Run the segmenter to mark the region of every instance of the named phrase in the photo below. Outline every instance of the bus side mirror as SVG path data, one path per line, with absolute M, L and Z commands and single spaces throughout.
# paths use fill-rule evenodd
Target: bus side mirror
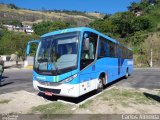
M 30 44 L 29 43 L 27 44 L 26 55 L 29 56 L 30 54 Z
M 29 41 L 27 45 L 26 52 L 26 56 L 29 56 L 30 54 L 30 50 L 31 48 L 30 47 L 32 43 L 34 43 L 38 45 L 40 40 L 31 40 L 33 41 Z

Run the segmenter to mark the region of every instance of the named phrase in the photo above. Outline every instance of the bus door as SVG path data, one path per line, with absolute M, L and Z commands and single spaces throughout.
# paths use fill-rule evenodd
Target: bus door
M 96 78 L 96 74 L 94 73 L 96 73 L 95 66 L 96 68 L 94 61 L 95 63 L 96 53 L 97 43 L 98 35 L 94 33 L 88 32 L 84 32 L 82 43 L 81 53 L 80 62 L 80 69 L 81 71 L 79 76 L 80 84 L 80 93 L 81 95 L 90 91 L 96 88 L 96 84 L 94 83 Z
M 117 49 L 118 57 L 118 76 L 122 75 L 121 74 L 121 71 L 122 67 L 121 69 L 122 65 L 122 50 L 121 46 L 117 45 Z

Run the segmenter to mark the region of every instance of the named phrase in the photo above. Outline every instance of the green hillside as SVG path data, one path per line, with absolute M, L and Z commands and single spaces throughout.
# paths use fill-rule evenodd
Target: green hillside
M 25 49 L 26 45 L 29 40 L 38 39 L 40 35 L 41 35 L 47 32 L 59 29 L 61 29 L 69 27 L 83 26 L 88 25 L 88 24 L 96 19 L 101 19 L 105 15 L 98 13 L 92 13 L 76 11 L 60 10 L 44 10 L 44 9 L 40 11 L 31 10 L 19 8 L 13 4 L 0 4 L 0 55 L 4 54 L 9 55 L 18 52 L 19 56 L 25 56 Z M 10 31 L 9 31 L 4 27 L 2 26 L 5 24 L 9 24 L 17 26 L 26 25 L 33 25 L 34 30 L 36 34 L 28 35 L 22 32 Z
M 112 15 L 105 15 L 97 13 L 90 13 L 75 11 L 57 10 L 53 10 L 55 11 L 49 10 L 37 11 L 21 9 L 13 5 L 6 5 L 0 4 L 0 21 L 1 25 L 0 32 L 0 54 L 8 54 L 15 53 L 15 51 L 18 51 L 19 55 L 22 56 L 24 55 L 24 50 L 22 50 L 26 44 L 29 39 L 37 39 L 41 35 L 47 32 L 70 27 L 87 26 L 95 29 L 103 33 L 116 39 L 133 50 L 135 66 L 138 67 L 149 67 L 150 65 L 151 53 L 151 49 L 153 53 L 153 67 L 160 67 L 160 0 L 142 0 L 138 3 L 132 3 L 128 7 L 128 11 L 124 12 L 120 12 Z M 23 33 L 16 33 L 9 31 L 2 27 L 2 24 L 6 23 L 9 22 L 16 24 L 21 23 L 32 24 L 34 29 L 35 33 L 34 35 L 27 35 Z M 22 38 L 26 40 L 22 42 Z
M 118 40 L 122 43 L 128 46 L 133 50 L 134 54 L 135 66 L 140 67 L 146 67 L 150 66 L 151 52 L 151 48 L 153 52 L 153 66 L 157 67 L 160 66 L 160 0 L 143 0 L 139 3 L 131 3 L 131 4 L 128 8 L 128 12 L 123 12 L 117 13 L 113 15 L 104 17 L 104 19 L 99 19 L 94 21 L 89 24 L 90 27 L 94 28 L 99 31 L 103 32 L 105 34 L 117 39 Z
M 43 21 L 56 21 L 58 20 L 71 22 L 78 26 L 83 26 L 92 21 L 98 18 L 102 18 L 103 16 L 103 14 L 97 13 L 90 13 L 77 11 L 73 11 L 61 10 L 63 11 L 57 10 L 42 10 L 40 11 L 30 10 L 19 8 L 13 4 L 7 4 L 9 5 L 4 4 L 0 4 L 0 22 L 6 23 L 8 21 L 13 20 L 17 20 L 25 24 L 28 24 L 32 25 L 33 23 L 37 23 Z

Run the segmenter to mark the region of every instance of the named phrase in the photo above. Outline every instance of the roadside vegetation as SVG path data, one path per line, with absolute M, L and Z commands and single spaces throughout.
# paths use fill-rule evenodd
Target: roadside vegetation
M 86 109 L 84 108 L 88 108 L 92 103 L 93 105 L 94 100 L 89 100 L 83 104 L 82 103 L 79 107 L 80 109 L 82 108 Z
M 1 26 L 0 31 L 0 55 L 6 54 L 5 55 L 15 54 L 17 52 L 19 56 L 25 56 L 26 46 L 28 41 L 32 40 L 40 38 L 39 37 L 39 36 L 35 34 L 31 35 L 28 35 L 24 33 L 18 32 L 14 32 L 6 30 L 5 28 Z M 32 50 L 33 52 L 33 49 Z
M 106 15 L 103 19 L 99 19 L 92 22 L 88 25 L 91 27 L 118 40 L 122 43 L 128 46 L 133 49 L 134 54 L 135 64 L 138 67 L 146 67 L 150 66 L 150 59 L 151 49 L 153 49 L 153 62 L 155 66 L 160 66 L 160 53 L 159 55 L 160 49 L 160 21 L 160 0 L 151 0 L 153 1 L 148 0 L 144 0 L 139 3 L 134 3 L 134 2 L 128 7 L 128 11 L 126 12 L 120 12 L 113 15 Z
M 73 114 L 74 114 L 76 107 L 75 105 L 66 104 L 61 102 L 52 102 L 54 103 L 50 103 L 45 105 L 40 105 L 36 107 L 33 107 L 31 110 L 30 114 L 42 114 L 41 117 L 41 118 L 46 119 L 50 119 L 55 118 L 59 119 L 57 118 L 67 118 L 71 116 Z M 63 117 L 62 115 L 63 113 Z
M 118 104 L 124 105 L 125 104 L 137 104 L 137 105 L 139 104 L 154 105 L 159 103 L 157 101 L 152 99 L 148 99 L 145 95 L 145 93 L 141 91 L 132 89 L 122 89 L 116 88 L 118 89 L 113 89 L 105 92 L 103 93 L 99 96 L 101 100 L 108 101 L 109 103 Z
M 160 103 L 158 101 L 153 99 L 150 96 L 150 98 L 145 95 L 148 93 L 144 93 L 144 92 L 132 89 L 127 89 L 117 88 L 113 88 L 113 89 L 105 91 L 105 92 L 99 95 L 94 99 L 90 101 L 90 100 L 85 103 L 81 105 L 80 104 L 80 108 L 88 108 L 86 107 L 91 106 L 95 104 L 97 102 L 95 101 L 100 101 L 107 102 L 110 106 L 115 105 L 120 105 L 126 107 L 124 106 L 128 107 L 133 104 L 134 105 L 141 105 L 139 104 L 148 105 L 155 105 Z M 158 92 L 155 96 L 157 95 L 158 97 Z
M 5 99 L 4 100 L 0 100 L 0 104 L 7 104 L 12 100 Z
M 0 54 L 9 54 L 14 53 L 18 51 L 19 56 L 25 56 L 25 51 L 26 43 L 30 40 L 34 39 L 38 39 L 42 34 L 56 30 L 73 27 L 83 26 L 87 26 L 95 29 L 111 37 L 116 39 L 125 45 L 131 47 L 134 53 L 134 62 L 136 67 L 150 67 L 151 48 L 153 52 L 153 65 L 156 67 L 160 66 L 160 25 L 160 0 L 144 0 L 138 3 L 133 2 L 128 7 L 128 11 L 124 12 L 119 12 L 112 15 L 108 14 L 104 15 L 99 13 L 89 13 L 76 11 L 58 10 L 47 10 L 43 9 L 40 11 L 26 10 L 19 8 L 12 4 L 8 5 L 7 7 L 1 4 L 1 12 L 7 12 L 8 16 L 15 14 L 13 21 L 9 18 L 0 18 Z M 36 34 L 30 35 L 25 35 L 22 33 L 15 33 L 7 30 L 1 25 L 6 24 L 10 24 L 17 25 L 21 26 L 23 22 L 26 22 L 27 20 L 33 24 L 33 28 Z M 22 21 L 20 20 L 19 14 L 24 18 L 28 19 Z M 28 13 L 32 14 L 32 16 L 28 16 Z M 76 23 L 79 22 L 84 22 L 82 23 Z M 57 18 L 52 18 L 54 16 Z M 35 21 L 39 21 L 38 23 Z

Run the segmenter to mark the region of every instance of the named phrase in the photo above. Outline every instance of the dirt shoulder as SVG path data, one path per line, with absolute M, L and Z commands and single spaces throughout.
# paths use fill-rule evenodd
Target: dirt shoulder
M 101 114 L 160 114 L 159 108 L 160 106 L 160 97 L 158 92 L 156 91 L 144 89 L 138 90 L 128 88 L 113 88 L 113 89 L 105 91 L 105 92 L 99 95 L 94 99 L 90 100 L 83 104 L 79 106 L 79 108 L 76 112 L 76 113 Z
M 106 89 L 105 91 L 94 98 L 89 100 L 82 104 L 78 105 L 70 105 L 66 103 L 58 102 L 60 103 L 55 102 L 48 105 L 43 105 L 36 107 L 32 108 L 32 113 L 52 114 L 72 113 L 73 114 L 160 114 L 159 107 L 160 109 L 160 99 L 159 92 L 157 91 L 144 89 L 140 89 L 136 90 L 137 89 L 124 88 L 120 88 L 116 87 L 108 90 Z
M 30 93 L 25 91 L 15 91 L 17 92 L 13 92 L 5 94 L 0 95 L 0 114 L 5 113 L 9 113 L 24 114 L 28 113 L 32 107 L 40 105 L 49 104 L 50 102 L 35 94 Z
M 158 91 L 144 89 L 140 89 L 136 90 L 137 89 L 122 88 L 114 87 L 116 88 L 109 89 L 98 95 L 94 98 L 89 100 L 82 104 L 76 105 L 78 104 L 69 104 L 64 102 L 50 101 L 47 100 L 42 98 L 35 94 L 29 93 L 25 91 L 19 91 L 0 95 L 0 113 L 21 113 L 45 114 L 49 115 L 58 114 L 160 114 L 159 107 L 160 109 L 160 92 Z

